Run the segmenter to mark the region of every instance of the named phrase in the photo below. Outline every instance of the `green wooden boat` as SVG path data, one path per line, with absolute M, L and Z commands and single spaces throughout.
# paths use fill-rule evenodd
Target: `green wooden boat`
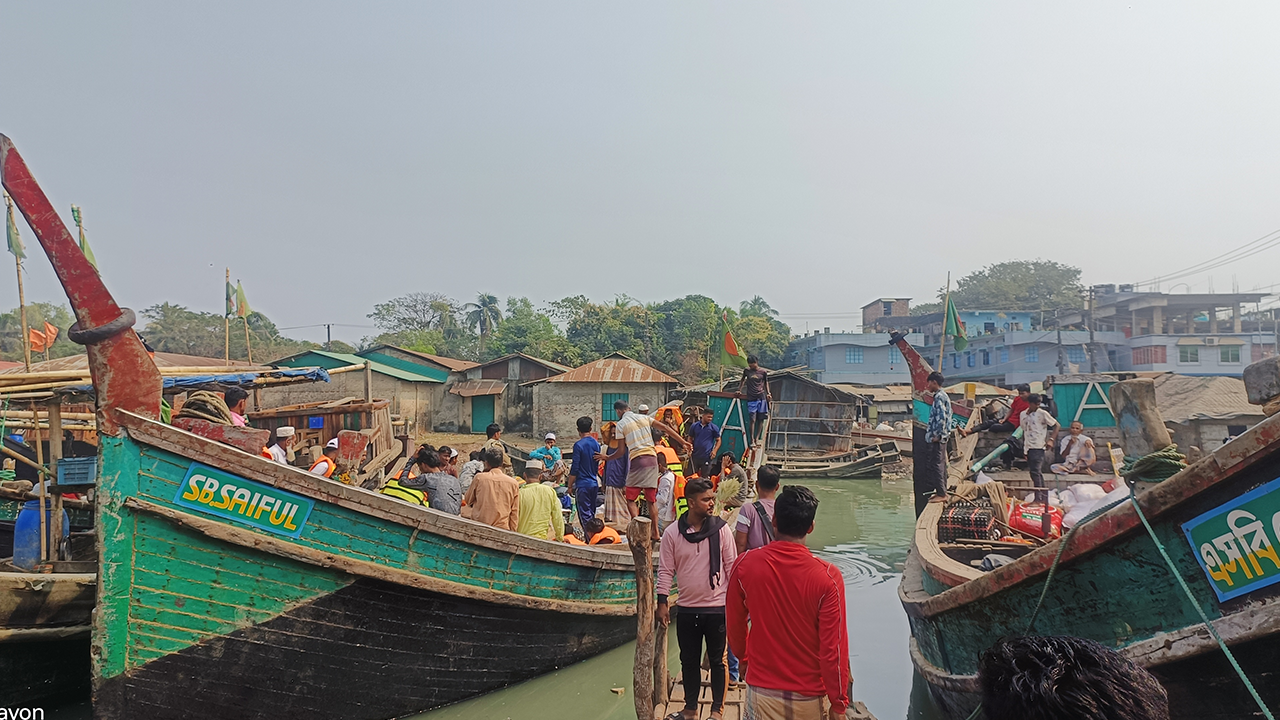
M 100 539 L 100 573 L 92 642 L 94 716 L 106 720 L 133 718 L 341 718 L 382 720 L 461 700 L 594 655 L 634 637 L 636 592 L 630 553 L 542 541 L 420 507 L 274 463 L 258 455 L 267 432 L 193 421 L 180 428 L 159 423 L 161 377 L 131 327 L 133 313 L 119 307 L 79 250 L 8 139 L 0 135 L 0 178 L 49 255 L 78 319 L 67 335 L 87 346 L 97 400 L 101 449 L 96 522 Z
M 1280 416 L 1274 416 L 1175 476 L 1138 495 L 1138 503 L 1199 603 L 1271 708 L 1280 703 L 1280 511 Z M 1171 716 L 1176 719 L 1232 719 L 1258 716 L 1258 709 L 1166 565 L 1130 502 L 1125 502 L 1077 528 L 1057 568 L 1034 627 L 1034 634 L 1084 636 L 1115 648 L 1155 674 L 1169 692 Z M 920 516 L 899 591 L 911 628 L 910 653 L 914 664 L 948 718 L 967 719 L 980 700 L 977 672 L 980 655 L 998 638 L 1025 635 L 1062 540 L 1033 551 L 939 543 L 937 528 L 942 505 L 928 505 Z M 1012 563 L 985 573 L 970 564 L 991 551 L 1019 557 Z M 962 439 L 960 458 L 951 464 L 952 481 L 966 476 L 975 436 Z

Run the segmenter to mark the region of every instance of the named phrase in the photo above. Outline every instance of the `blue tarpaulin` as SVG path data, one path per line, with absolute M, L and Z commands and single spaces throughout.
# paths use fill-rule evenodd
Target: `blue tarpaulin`
M 253 387 L 255 379 L 262 377 L 271 378 L 292 378 L 303 380 L 330 382 L 330 375 L 326 369 L 313 367 L 296 369 L 284 368 L 254 373 L 241 373 L 219 374 L 177 377 L 168 375 L 162 379 L 164 389 L 179 388 L 191 388 L 214 384 L 225 386 L 238 386 Z M 80 385 L 61 389 L 54 392 L 65 393 L 93 393 L 93 385 Z

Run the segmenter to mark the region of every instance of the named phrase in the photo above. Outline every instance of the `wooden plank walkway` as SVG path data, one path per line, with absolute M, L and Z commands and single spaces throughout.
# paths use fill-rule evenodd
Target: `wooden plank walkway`
M 745 685 L 740 684 L 735 688 L 731 687 L 726 693 L 723 720 L 744 720 Z M 656 707 L 654 713 L 655 720 L 661 720 L 670 714 L 684 709 L 685 697 L 683 683 L 675 677 L 670 685 L 669 702 L 665 707 Z M 704 670 L 699 695 L 699 719 L 704 720 L 710 717 L 711 694 L 709 673 Z M 863 703 L 855 702 L 846 716 L 847 720 L 876 720 Z

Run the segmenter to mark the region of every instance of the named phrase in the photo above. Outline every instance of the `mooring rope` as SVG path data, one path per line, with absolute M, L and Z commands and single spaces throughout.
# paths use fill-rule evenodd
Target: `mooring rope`
M 1171 477 L 1187 467 L 1186 456 L 1179 452 L 1176 444 L 1172 444 L 1160 450 L 1138 458 L 1128 457 L 1118 474 L 1131 482 L 1139 481 L 1156 482 L 1162 481 Z

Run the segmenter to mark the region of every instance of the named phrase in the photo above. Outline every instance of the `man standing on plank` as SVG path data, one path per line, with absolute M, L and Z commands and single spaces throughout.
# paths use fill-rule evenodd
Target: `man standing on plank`
M 754 720 L 825 720 L 829 717 L 843 717 L 852 697 L 844 584 L 839 568 L 812 555 L 804 540 L 813 531 L 818 499 L 804 486 L 787 486 L 774 501 L 774 541 L 741 556 L 730 576 L 726 596 L 727 635 L 731 650 L 746 662 L 746 701 L 744 717 Z
M 658 540 L 656 515 L 653 511 L 660 477 L 653 431 L 655 429 L 667 435 L 670 441 L 678 443 L 687 451 L 690 445 L 681 438 L 678 430 L 647 415 L 631 412 L 626 400 L 617 400 L 614 405 L 618 418 L 615 433 L 620 439 L 619 449 L 614 453 L 599 457 L 608 463 L 626 453 L 630 462 L 626 482 L 625 496 L 630 517 L 635 519 L 639 514 L 638 501 L 642 493 L 649 505 L 653 539 Z

